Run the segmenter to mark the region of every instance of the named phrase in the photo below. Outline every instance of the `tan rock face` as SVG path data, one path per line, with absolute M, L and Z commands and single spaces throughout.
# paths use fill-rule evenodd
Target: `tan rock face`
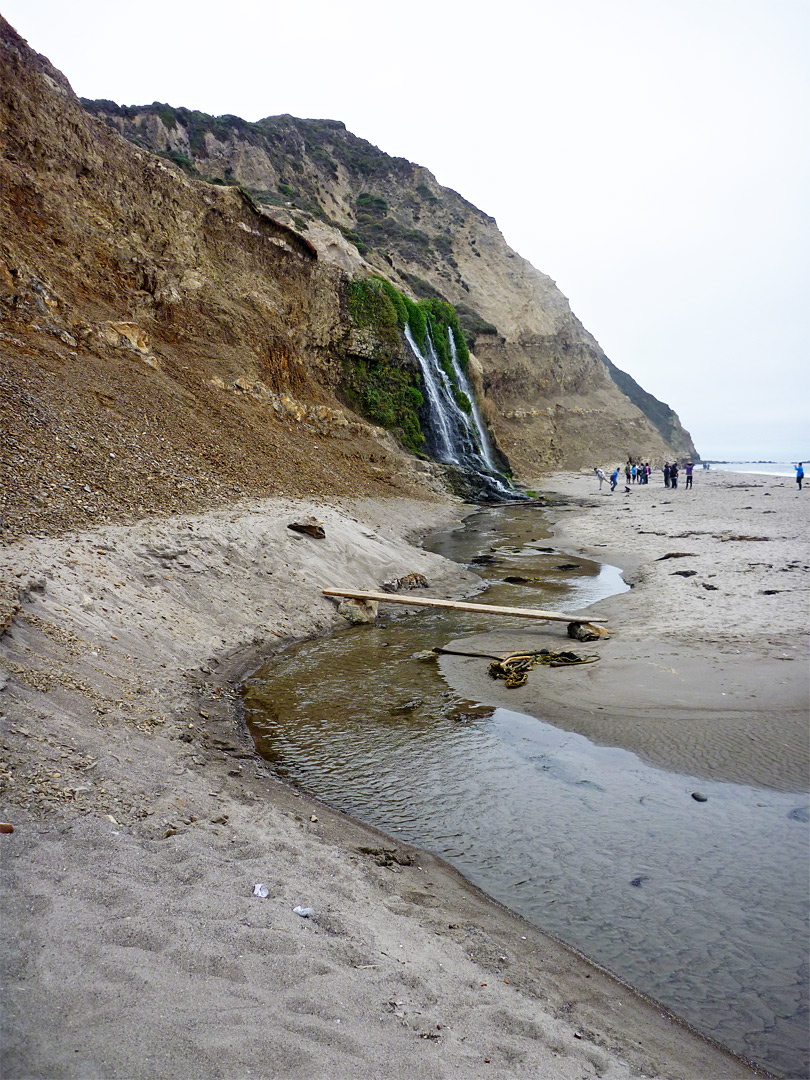
M 101 110 L 107 120 L 125 135 L 147 141 L 156 123 L 169 125 L 148 144 L 159 150 L 173 138 L 183 141 L 201 174 L 236 180 L 252 189 L 268 214 L 304 230 L 323 258 L 353 276 L 374 271 L 415 295 L 441 295 L 457 306 L 480 364 L 483 411 L 518 477 L 528 477 L 551 465 L 566 465 L 631 453 L 646 460 L 680 455 L 697 458 L 697 451 L 675 415 L 611 365 L 593 337 L 579 323 L 556 284 L 508 247 L 494 220 L 436 182 L 429 170 L 385 155 L 334 121 L 307 121 L 273 116 L 256 125 L 226 125 L 210 117 L 216 138 L 196 116 L 183 110 L 163 111 L 163 119 L 148 108 L 132 116 Z M 361 357 L 369 352 L 357 335 L 351 349 Z M 357 237 L 364 255 L 345 236 Z M 320 219 L 310 212 L 320 206 Z
M 475 341 L 474 385 L 483 393 L 482 407 L 519 477 L 532 477 L 543 467 L 630 447 L 647 457 L 662 445 L 660 435 L 618 389 L 595 342 L 581 327 L 552 282 L 508 249 L 493 220 L 437 184 L 429 172 L 359 141 L 336 122 L 270 118 L 278 129 L 276 157 L 260 139 L 255 146 L 220 124 L 206 134 L 155 113 L 111 120 L 168 155 L 201 153 L 199 171 L 229 183 L 205 183 L 134 143 L 83 108 L 64 78 L 0 20 L 4 66 L 0 111 L 5 150 L 0 157 L 0 386 L 0 423 L 9 452 L 0 460 L 1 526 L 9 536 L 26 529 L 53 529 L 274 493 L 430 493 L 439 481 L 380 432 L 349 412 L 337 397 L 344 363 L 375 357 L 375 342 L 352 331 L 347 311 L 347 275 L 380 272 L 413 295 L 442 294 L 456 304 Z M 256 203 L 233 184 L 243 167 L 256 185 Z M 350 237 L 365 237 L 363 256 Z
M 148 334 L 137 324 L 133 322 L 118 322 L 108 321 L 101 324 L 98 329 L 98 336 L 101 342 L 112 348 L 125 348 L 134 351 L 144 363 L 156 370 L 158 366 L 157 360 L 150 352 Z M 75 340 L 72 344 L 77 347 Z
M 0 532 L 5 540 L 23 532 L 124 519 L 274 493 L 304 494 L 416 493 L 423 489 L 415 462 L 345 409 L 335 396 L 345 349 L 344 272 L 320 260 L 309 242 L 263 216 L 238 189 L 193 181 L 169 163 L 136 147 L 83 110 L 64 79 L 0 19 L 3 72 L 0 113 L 5 148 L 0 158 L 0 416 L 4 447 L 0 468 Z

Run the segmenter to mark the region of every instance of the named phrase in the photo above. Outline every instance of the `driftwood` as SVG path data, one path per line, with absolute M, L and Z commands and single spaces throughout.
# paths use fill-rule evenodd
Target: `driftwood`
M 508 607 L 420 597 L 392 595 L 384 592 L 374 592 L 334 589 L 322 589 L 323 596 L 340 597 L 358 600 L 397 603 L 413 606 L 422 606 L 517 617 L 571 623 L 591 623 L 599 625 L 607 621 L 593 616 L 576 616 L 537 609 Z
M 721 535 L 720 538 L 721 542 L 736 541 L 769 542 L 772 538 L 765 536 L 741 535 Z
M 293 522 L 288 524 L 287 528 L 293 531 L 300 533 L 307 534 L 316 538 L 320 539 L 325 537 L 325 532 L 322 523 L 313 518 L 311 518 L 304 522 Z

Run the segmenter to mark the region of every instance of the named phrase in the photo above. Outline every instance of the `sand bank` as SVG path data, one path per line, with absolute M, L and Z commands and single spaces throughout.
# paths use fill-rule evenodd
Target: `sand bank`
M 4 754 L 1 815 L 16 831 L 0 837 L 3 865 L 4 1077 L 184 1078 L 249 1076 L 318 1078 L 507 1077 L 744 1077 L 758 1074 L 684 1028 L 665 1012 L 483 896 L 442 862 L 403 846 L 277 784 L 254 754 L 240 720 L 232 680 L 252 659 L 292 638 L 325 631 L 339 618 L 320 590 L 325 584 L 375 588 L 388 577 L 419 570 L 430 579 L 435 596 L 463 592 L 472 582 L 455 565 L 410 546 L 403 537 L 461 516 L 467 508 L 401 500 L 318 505 L 275 500 L 226 511 L 10 544 L 0 555 L 7 629 L 0 639 L 0 698 Z M 324 522 L 325 540 L 302 536 L 286 527 L 311 513 Z M 292 912 L 297 904 L 313 909 L 308 919 Z M 267 886 L 266 898 L 253 895 L 257 883 Z
M 566 495 L 581 504 L 555 512 L 554 538 L 561 550 L 620 565 L 632 590 L 601 602 L 592 609 L 608 617 L 613 636 L 585 649 L 600 653 L 602 662 L 579 669 L 536 670 L 524 687 L 510 690 L 488 678 L 484 664 L 470 659 L 442 658 L 442 669 L 455 687 L 466 686 L 478 700 L 538 716 L 599 742 L 632 750 L 660 767 L 704 777 L 794 791 L 807 791 L 810 769 L 808 714 L 810 710 L 810 592 L 810 501 L 789 479 L 716 472 L 696 472 L 694 489 L 665 490 L 660 479 L 609 495 L 607 484 L 600 495 L 594 475 L 562 474 L 536 484 L 544 490 Z M 565 627 L 505 625 L 502 631 L 465 639 L 468 645 L 483 652 L 507 652 L 531 648 L 558 647 L 565 639 Z

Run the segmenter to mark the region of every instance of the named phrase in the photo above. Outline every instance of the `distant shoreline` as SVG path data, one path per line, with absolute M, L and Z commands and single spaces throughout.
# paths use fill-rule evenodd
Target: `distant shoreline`
M 710 471 L 725 471 L 744 474 L 794 477 L 794 466 L 792 462 L 776 461 L 751 461 L 747 460 L 733 461 L 720 461 L 706 460 L 699 463 L 701 467 L 706 465 L 710 466 Z

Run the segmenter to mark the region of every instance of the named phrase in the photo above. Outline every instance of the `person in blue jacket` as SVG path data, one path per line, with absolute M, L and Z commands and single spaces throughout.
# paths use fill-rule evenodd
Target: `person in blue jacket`
M 611 493 L 613 493 L 616 487 L 618 482 L 618 478 L 619 470 L 617 466 L 611 474 L 610 481 L 610 485 Z
M 796 472 L 796 481 L 798 486 L 798 490 L 801 491 L 802 489 L 802 483 L 804 476 L 803 462 L 799 462 L 794 468 Z

